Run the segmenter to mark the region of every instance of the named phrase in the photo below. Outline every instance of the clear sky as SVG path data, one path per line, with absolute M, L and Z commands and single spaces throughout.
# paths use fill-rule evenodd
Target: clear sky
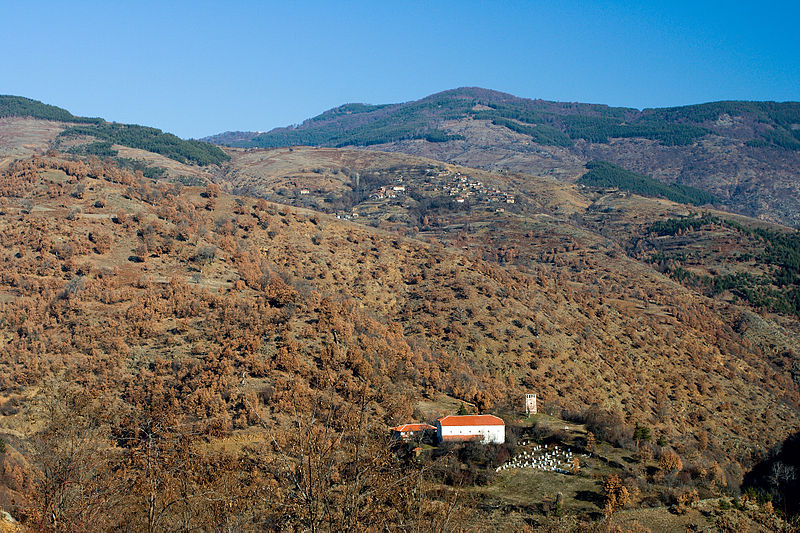
M 640 108 L 679 105 L 726 99 L 800 101 L 800 2 L 707 1 L 553 2 L 453 1 L 401 2 L 219 1 L 43 2 L 29 1 L 4 2 L 0 70 L 0 94 L 22 95 L 63 107 L 76 114 L 159 127 L 183 137 L 200 137 L 228 130 L 263 130 L 299 122 L 332 107 L 350 102 L 385 103 L 413 100 L 443 90 L 463 86 L 480 86 L 532 98 L 599 103 Z

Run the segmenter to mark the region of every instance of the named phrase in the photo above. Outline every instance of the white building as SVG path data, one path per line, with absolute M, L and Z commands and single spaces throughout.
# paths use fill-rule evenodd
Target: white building
M 478 441 L 484 444 L 491 443 L 502 444 L 505 440 L 505 423 L 501 418 L 491 415 L 450 415 L 436 420 L 437 437 L 440 442 L 447 441 Z

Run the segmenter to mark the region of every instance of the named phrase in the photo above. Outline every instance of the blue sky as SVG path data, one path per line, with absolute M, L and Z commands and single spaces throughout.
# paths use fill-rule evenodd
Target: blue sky
M 531 98 L 598 103 L 642 108 L 690 104 L 725 99 L 800 101 L 800 2 L 502 2 L 460 2 L 254 2 L 153 1 L 125 2 L 11 2 L 4 4 L 0 93 L 26 96 L 64 107 L 74 113 L 158 127 L 185 137 L 199 137 L 227 130 L 265 130 L 302 121 L 331 107 L 350 102 L 384 103 L 406 101 L 458 86 L 481 86 Z

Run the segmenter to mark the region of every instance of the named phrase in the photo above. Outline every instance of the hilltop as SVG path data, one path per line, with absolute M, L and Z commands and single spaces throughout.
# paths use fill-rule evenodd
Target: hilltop
M 0 146 L 0 156 L 11 155 L 30 155 L 38 149 L 43 150 L 53 148 L 65 150 L 75 154 L 117 158 L 117 164 L 135 166 L 134 160 L 119 157 L 126 149 L 148 152 L 185 165 L 202 167 L 222 163 L 229 158 L 221 149 L 207 143 L 193 140 L 184 140 L 155 128 L 136 125 L 108 122 L 100 118 L 78 117 L 64 109 L 20 96 L 0 95 L 0 131 L 5 130 L 9 142 Z M 159 172 L 155 168 L 141 163 L 139 170 Z M 26 138 L 27 131 L 27 143 L 18 142 Z M 44 121 L 49 127 L 42 127 Z
M 584 164 L 594 160 L 609 162 L 667 183 L 695 187 L 713 195 L 722 207 L 736 212 L 796 226 L 800 224 L 800 190 L 796 177 L 800 169 L 800 103 L 726 101 L 679 107 L 640 110 L 602 105 L 531 100 L 480 88 L 463 88 L 438 93 L 416 101 L 384 105 L 348 104 L 330 110 L 295 127 L 277 128 L 264 134 L 237 132 L 234 136 L 223 134 L 206 139 L 219 144 L 244 147 L 276 147 L 302 145 L 339 147 L 362 146 L 388 151 L 397 151 L 472 167 L 553 176 L 572 183 L 584 173 Z

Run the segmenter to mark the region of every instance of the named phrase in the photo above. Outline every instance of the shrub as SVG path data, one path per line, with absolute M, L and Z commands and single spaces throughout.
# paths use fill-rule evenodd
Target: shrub
M 683 462 L 678 454 L 671 450 L 666 450 L 659 459 L 659 467 L 664 471 L 668 473 L 680 471 L 683 467 Z
M 620 477 L 613 473 L 605 478 L 602 485 L 602 489 L 605 502 L 604 512 L 608 517 L 617 510 L 623 508 L 629 500 L 629 494 L 628 489 L 624 486 Z
M 216 256 L 216 246 L 206 246 L 198 249 L 198 250 L 192 258 L 192 261 L 203 264 L 207 264 L 212 263 Z

